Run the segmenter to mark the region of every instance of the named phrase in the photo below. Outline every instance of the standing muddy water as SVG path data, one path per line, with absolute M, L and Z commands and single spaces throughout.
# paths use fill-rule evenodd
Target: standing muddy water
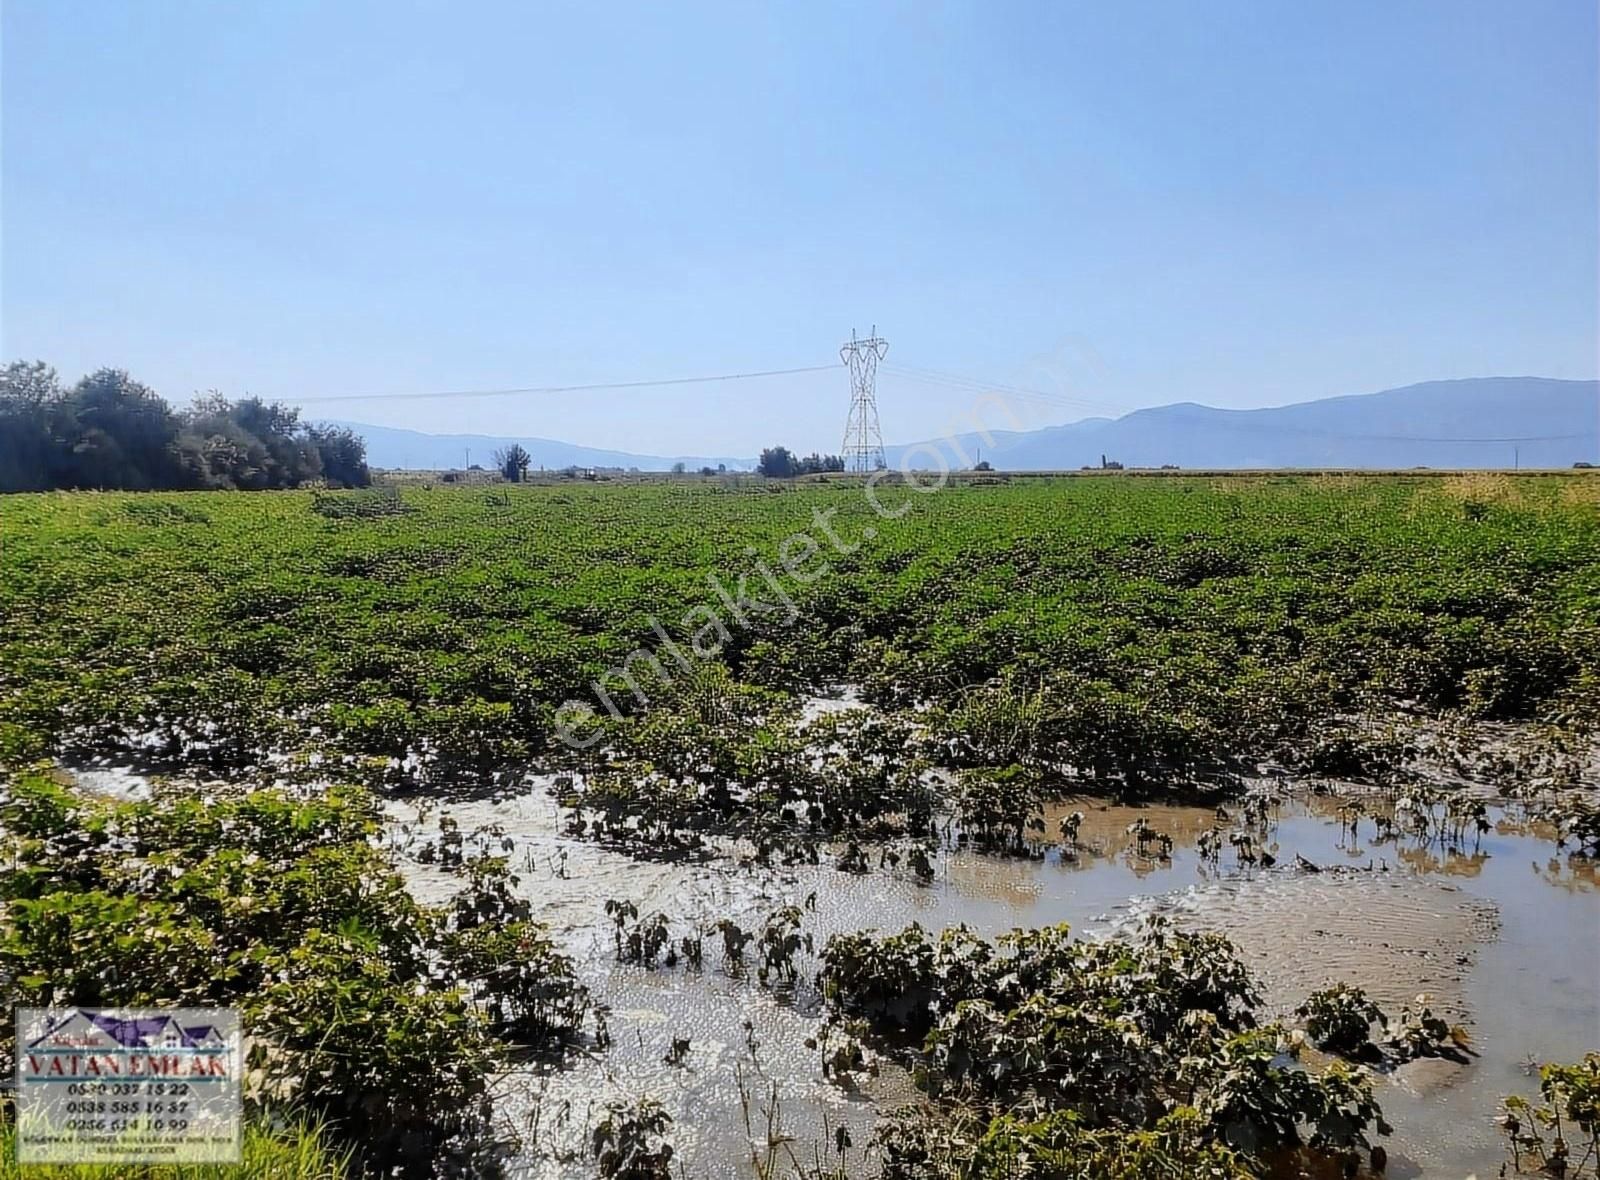
M 796 992 L 782 999 L 757 984 L 753 972 L 726 969 L 718 936 L 708 937 L 703 970 L 618 965 L 605 901 L 626 898 L 645 917 L 664 912 L 677 934 L 725 917 L 752 931 L 781 905 L 800 906 L 818 952 L 830 934 L 871 928 L 891 933 L 914 921 L 933 931 L 964 922 L 982 935 L 1065 922 L 1087 938 L 1109 933 L 1158 910 L 1184 925 L 1222 932 L 1234 941 L 1263 989 L 1263 1016 L 1293 1021 L 1293 1008 L 1313 990 L 1341 980 L 1360 985 L 1390 1014 L 1425 992 L 1434 1011 L 1470 1034 L 1472 1056 L 1467 1065 L 1426 1057 L 1379 1077 L 1377 1095 L 1396 1132 L 1387 1142 L 1391 1176 L 1454 1177 L 1497 1170 L 1504 1157 L 1494 1120 L 1500 1094 L 1533 1091 L 1527 1061 L 1570 1060 L 1600 1042 L 1600 887 L 1593 865 L 1567 856 L 1508 812 L 1492 809 L 1493 828 L 1458 856 L 1372 841 L 1373 823 L 1363 818 L 1354 837 L 1335 815 L 1336 801 L 1307 792 L 1285 799 L 1265 844 L 1274 866 L 1239 868 L 1231 848 L 1208 864 L 1195 842 L 1219 822 L 1211 807 L 1114 807 L 1088 798 L 1050 811 L 1048 824 L 1074 808 L 1085 812 L 1076 855 L 1054 848 L 1038 859 L 1006 859 L 957 848 L 942 854 L 930 884 L 892 867 L 854 875 L 830 866 L 755 868 L 728 854 L 697 863 L 641 861 L 562 834 L 559 808 L 542 783 L 521 797 L 418 808 L 404 801 L 389 804 L 400 844 L 415 846 L 435 835 L 441 809 L 468 831 L 490 828 L 521 877 L 520 886 L 580 963 L 584 979 L 609 1009 L 610 1048 L 562 1069 L 530 1068 L 502 1079 L 499 1110 L 521 1137 L 520 1175 L 586 1175 L 585 1140 L 606 1101 L 653 1096 L 672 1112 L 678 1157 L 691 1177 L 751 1173 L 751 1155 L 830 1160 L 836 1127 L 849 1128 L 847 1164 L 859 1161 L 877 1111 L 917 1097 L 909 1077 L 889 1063 L 857 1093 L 823 1080 L 819 1051 L 805 1044 L 821 1027 L 815 956 L 803 954 Z M 459 886 L 455 876 L 407 858 L 407 872 L 419 896 L 440 899 Z M 1169 859 L 1139 856 L 1127 827 L 1140 817 L 1174 839 Z M 690 1043 L 677 1065 L 666 1061 L 680 1038 Z

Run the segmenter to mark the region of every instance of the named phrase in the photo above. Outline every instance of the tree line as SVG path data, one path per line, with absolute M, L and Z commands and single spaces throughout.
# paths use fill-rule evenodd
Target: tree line
M 844 460 L 840 456 L 813 454 L 803 457 L 794 454 L 785 447 L 778 446 L 762 450 L 757 468 L 758 474 L 773 478 L 784 478 L 828 472 L 843 472 L 845 468 Z
M 293 488 L 316 482 L 332 486 L 364 486 L 370 483 L 363 439 L 348 429 L 301 422 L 298 409 L 254 397 L 232 400 L 214 390 L 197 398 L 191 407 L 176 410 L 153 390 L 118 369 L 100 369 L 67 388 L 52 367 L 41 361 L 17 361 L 0 368 L 0 492 L 90 488 L 132 490 L 255 489 Z

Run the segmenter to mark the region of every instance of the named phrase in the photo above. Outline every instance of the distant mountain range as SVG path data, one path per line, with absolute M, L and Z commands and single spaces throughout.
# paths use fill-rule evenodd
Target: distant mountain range
M 667 471 L 680 461 L 691 471 L 723 464 L 730 470 L 750 470 L 756 465 L 753 458 L 645 455 L 588 447 L 556 440 L 533 437 L 491 436 L 472 434 L 434 434 L 336 419 L 330 424 L 347 427 L 366 439 L 368 465 L 379 468 L 434 470 L 462 469 L 473 463 L 492 469 L 494 452 L 513 443 L 521 444 L 530 454 L 532 469 L 563 469 L 568 467 L 637 469 L 641 471 Z
M 909 453 L 913 466 L 930 467 L 929 447 L 953 461 L 958 452 L 988 460 L 998 470 L 1068 470 L 1100 465 L 1102 457 L 1129 467 L 1252 468 L 1569 467 L 1577 461 L 1600 462 L 1600 382 L 1527 377 L 1496 377 L 1430 382 L 1377 393 L 1329 398 L 1266 409 L 1228 410 L 1184 402 L 1140 410 L 1118 418 L 1094 418 L 1033 431 L 991 431 L 988 439 L 972 434 L 885 449 L 892 468 Z M 530 451 L 535 467 L 602 466 L 664 472 L 680 461 L 691 471 L 723 463 L 731 471 L 754 467 L 752 457 L 651 456 L 601 450 L 545 439 L 433 434 L 343 422 L 367 439 L 369 462 L 376 467 L 437 469 L 463 466 L 468 447 L 475 462 L 491 465 L 493 451 L 515 441 Z M 986 425 L 997 424 L 1004 414 L 988 412 Z

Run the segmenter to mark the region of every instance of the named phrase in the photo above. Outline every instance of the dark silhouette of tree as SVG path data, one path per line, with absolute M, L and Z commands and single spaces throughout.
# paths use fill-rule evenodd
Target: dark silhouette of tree
M 757 468 L 759 474 L 771 478 L 786 478 L 795 474 L 795 463 L 794 456 L 786 447 L 778 446 L 762 450 Z
M 55 370 L 41 361 L 25 362 L 18 361 L 0 368 L 0 491 L 42 490 L 54 486 L 56 473 L 64 465 L 65 457 L 52 432 L 52 417 L 63 395 Z
M 519 444 L 514 443 L 495 452 L 494 457 L 496 465 L 506 480 L 510 482 L 522 482 L 531 463 L 531 455 Z
M 148 387 L 132 379 L 125 371 L 106 368 L 82 378 L 63 401 L 54 430 L 71 454 L 67 466 L 72 486 L 143 490 L 184 486 L 176 445 L 181 423 L 166 402 Z
M 348 428 L 312 425 L 307 427 L 307 435 L 319 453 L 324 478 L 328 483 L 351 487 L 363 487 L 370 485 L 371 477 L 367 463 L 364 440 Z M 470 470 L 481 470 L 481 465 L 474 464 Z
M 0 368 L 0 491 L 93 487 L 135 490 L 223 488 L 254 489 L 295 487 L 318 480 L 351 486 L 368 484 L 364 442 L 349 431 L 302 424 L 297 409 L 251 397 L 235 402 L 212 390 L 183 412 L 176 412 L 156 393 L 121 370 L 101 368 L 64 391 L 53 369 L 42 362 L 15 362 Z
M 797 457 L 784 447 L 780 446 L 762 451 L 757 470 L 761 475 L 774 478 L 783 478 L 828 472 L 843 472 L 844 462 L 840 456 L 814 453 L 803 458 Z

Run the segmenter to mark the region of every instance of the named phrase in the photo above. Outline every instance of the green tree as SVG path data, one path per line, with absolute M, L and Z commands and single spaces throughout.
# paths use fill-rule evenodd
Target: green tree
M 52 431 L 52 417 L 57 411 L 63 395 L 55 370 L 41 361 L 27 362 L 17 361 L 0 368 L 0 491 L 40 490 L 52 486 L 54 476 L 64 460 L 64 451 Z
M 105 368 L 82 378 L 61 404 L 52 430 L 71 452 L 65 468 L 67 486 L 119 488 L 133 490 L 168 488 L 181 485 L 182 475 L 176 444 L 180 423 L 163 398 L 122 370 Z
M 762 476 L 772 478 L 787 478 L 795 475 L 795 457 L 786 447 L 778 446 L 762 450 L 757 469 Z
M 313 424 L 306 427 L 307 435 L 320 454 L 323 477 L 328 483 L 348 487 L 364 487 L 370 484 L 371 478 L 366 459 L 365 441 L 348 428 Z

